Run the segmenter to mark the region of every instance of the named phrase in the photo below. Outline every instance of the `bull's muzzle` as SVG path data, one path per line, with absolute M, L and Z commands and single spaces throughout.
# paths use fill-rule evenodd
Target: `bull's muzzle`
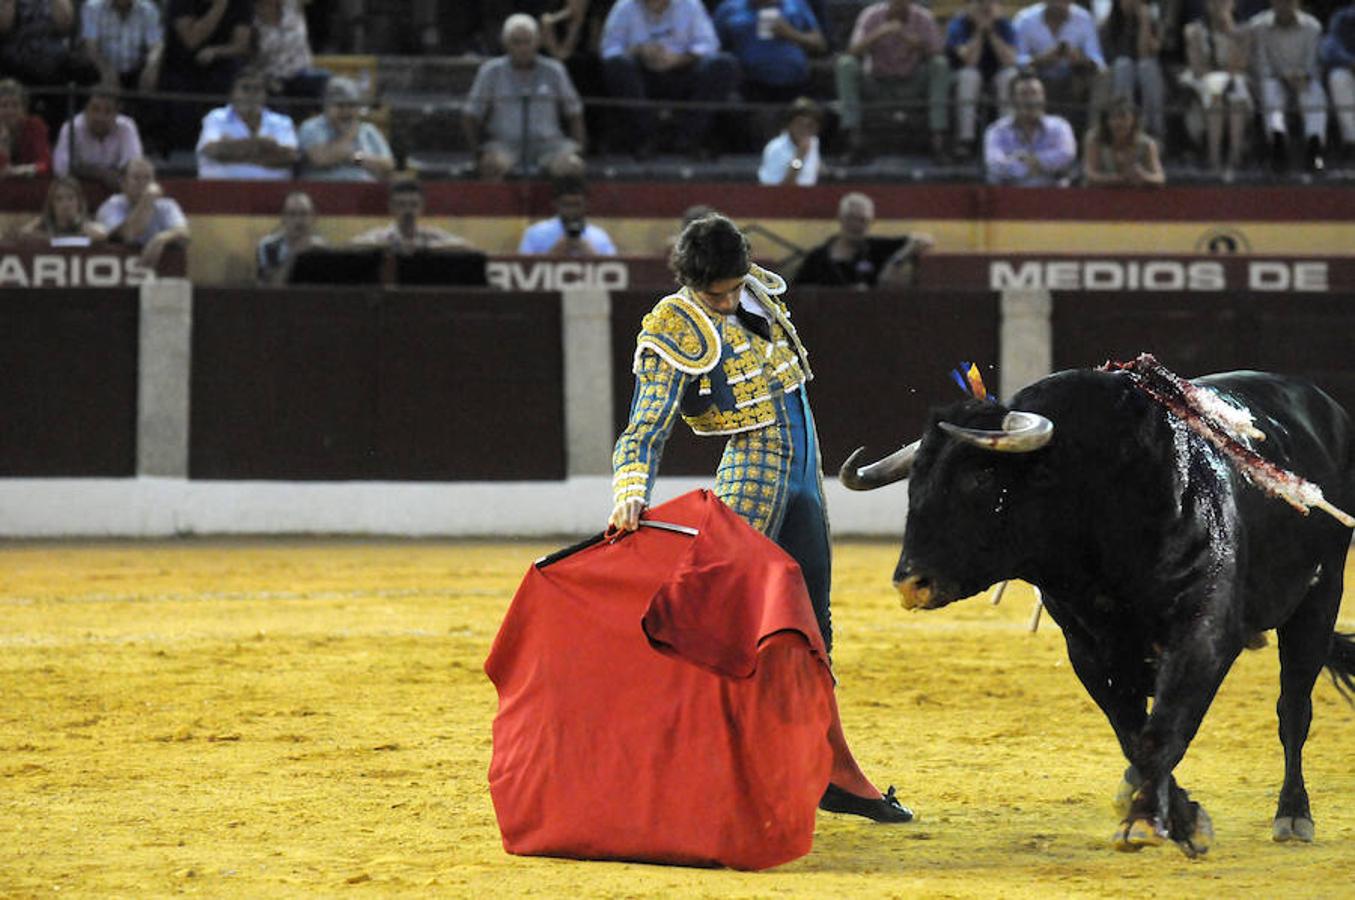
M 937 598 L 933 583 L 927 578 L 913 574 L 894 580 L 894 585 L 900 596 L 901 605 L 906 609 L 926 609 L 933 608 L 936 604 Z

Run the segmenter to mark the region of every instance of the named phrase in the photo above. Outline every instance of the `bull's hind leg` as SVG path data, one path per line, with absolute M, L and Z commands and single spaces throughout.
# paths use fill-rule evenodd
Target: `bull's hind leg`
M 1284 748 L 1285 772 L 1272 830 L 1273 840 L 1312 842 L 1315 831 L 1302 770 L 1302 751 L 1308 735 L 1312 713 L 1311 692 L 1330 652 L 1331 638 L 1340 602 L 1345 547 L 1338 555 L 1329 554 L 1308 594 L 1290 619 L 1277 628 L 1281 690 L 1277 706 L 1280 739 Z

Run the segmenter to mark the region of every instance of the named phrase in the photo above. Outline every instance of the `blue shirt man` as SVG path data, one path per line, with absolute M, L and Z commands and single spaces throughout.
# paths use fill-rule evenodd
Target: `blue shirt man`
M 1084 59 L 1099 71 L 1106 68 L 1094 19 L 1089 11 L 1067 0 L 1047 0 L 1022 9 L 1013 21 L 1020 67 L 1035 66 L 1042 80 L 1062 81 L 1072 76 L 1075 63 Z M 1059 23 L 1051 28 L 1051 20 Z
M 947 54 L 951 61 L 952 66 L 960 67 L 960 62 L 956 54 L 957 49 L 972 39 L 978 26 L 969 15 L 959 14 L 952 17 L 947 27 L 945 42 Z M 1004 66 L 989 43 L 985 43 L 980 53 L 977 67 L 985 83 L 989 81 Z M 1003 42 L 1013 47 L 1017 44 L 1016 32 L 1010 20 L 1004 17 L 995 17 L 991 24 L 992 32 Z
M 732 52 L 741 64 L 745 80 L 774 88 L 799 89 L 809 81 L 808 49 L 819 53 L 826 48 L 817 20 L 805 0 L 723 0 L 714 12 L 714 24 L 724 47 Z

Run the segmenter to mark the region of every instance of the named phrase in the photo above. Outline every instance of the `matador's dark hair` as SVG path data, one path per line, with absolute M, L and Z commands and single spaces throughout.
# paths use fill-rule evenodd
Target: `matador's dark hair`
M 681 284 L 700 290 L 717 281 L 744 276 L 750 268 L 750 253 L 748 240 L 731 220 L 716 212 L 694 220 L 683 229 L 674 247 L 670 261 L 670 267 Z

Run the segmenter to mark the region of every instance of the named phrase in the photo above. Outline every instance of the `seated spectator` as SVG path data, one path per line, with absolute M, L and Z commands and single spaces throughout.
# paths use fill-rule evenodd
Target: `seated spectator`
M 159 82 L 164 46 L 164 37 L 159 6 L 152 0 L 88 0 L 81 13 L 81 42 L 86 55 L 98 70 L 102 83 L 119 85 L 124 91 L 154 91 Z
M 822 118 L 822 108 L 810 98 L 799 98 L 790 106 L 786 128 L 765 146 L 758 172 L 759 182 L 764 185 L 796 184 L 802 187 L 817 184 L 821 163 L 819 135 Z
M 1022 72 L 1011 84 L 1013 113 L 992 123 L 985 132 L 984 153 L 987 181 L 992 184 L 1022 186 L 1065 185 L 1077 160 L 1076 140 L 1069 121 L 1059 116 L 1046 114 L 1044 89 L 1039 77 L 1030 72 Z
M 236 76 L 252 52 L 249 0 L 169 0 L 164 20 L 167 24 L 164 58 L 160 84 L 162 90 L 181 93 L 211 95 L 214 100 L 229 93 Z M 168 138 L 173 147 L 191 145 L 193 124 L 200 121 L 209 105 L 175 100 L 166 109 Z
M 28 114 L 25 90 L 16 80 L 0 78 L 0 178 L 28 178 L 44 176 L 50 173 L 52 160 L 47 126 L 41 117 Z
M 1248 31 L 1236 24 L 1233 16 L 1234 0 L 1208 0 L 1205 16 L 1186 25 L 1184 35 L 1188 68 L 1180 80 L 1196 93 L 1204 118 L 1208 164 L 1213 171 L 1228 180 L 1241 165 L 1253 108 L 1247 77 L 1250 54 Z M 1225 118 L 1228 126 L 1228 164 L 1224 167 L 1222 150 Z
M 268 109 L 263 105 L 265 90 L 263 78 L 256 71 L 242 70 L 232 87 L 230 104 L 213 110 L 204 118 L 197 145 L 198 177 L 202 179 L 266 180 L 289 180 L 298 157 L 298 142 L 292 118 Z
M 68 38 L 75 33 L 77 24 L 76 3 L 72 0 L 0 0 L 0 71 L 30 86 L 63 86 L 70 82 L 85 85 L 95 83 L 99 74 L 81 54 L 72 53 Z
M 417 181 L 403 180 L 392 183 L 389 190 L 389 207 L 393 220 L 390 224 L 374 228 L 355 237 L 352 242 L 357 245 L 382 247 L 397 253 L 407 253 L 427 249 L 468 249 L 472 246 L 460 237 L 435 227 L 421 225 L 419 219 L 425 208 L 424 192 Z
M 1011 22 L 999 13 L 998 0 L 969 0 L 965 10 L 951 19 L 946 32 L 946 49 L 955 80 L 956 128 L 956 153 L 965 160 L 974 156 L 977 133 L 978 108 L 983 87 L 987 84 L 999 105 L 1000 115 L 1011 114 L 1009 84 L 1016 75 L 1016 36 Z
M 642 101 L 660 99 L 712 102 L 726 100 L 738 90 L 739 66 L 731 55 L 721 52 L 714 26 L 700 0 L 618 0 L 605 21 L 600 48 L 608 94 L 638 104 L 618 110 L 613 136 L 623 133 L 638 158 L 648 158 L 656 149 L 657 120 L 651 105 Z M 674 115 L 677 135 L 673 141 L 675 149 L 703 159 L 714 155 L 707 134 L 712 115 L 705 109 Z
M 874 204 L 870 197 L 862 193 L 853 192 L 842 196 L 838 210 L 839 231 L 807 254 L 794 278 L 794 285 L 849 286 L 864 289 L 876 287 L 903 287 L 912 283 L 918 257 L 935 246 L 932 236 L 925 233 L 913 233 L 898 237 L 873 237 L 868 234 L 874 219 Z
M 305 17 L 296 0 L 254 0 L 253 21 L 256 48 L 253 64 L 262 70 L 270 95 L 319 99 L 330 76 L 328 72 L 314 67 Z
M 1355 6 L 1348 6 L 1333 14 L 1320 48 L 1321 62 L 1328 70 L 1328 82 L 1332 103 L 1336 113 L 1344 156 L 1349 160 L 1355 152 Z
M 1157 7 L 1147 0 L 1113 0 L 1113 5 L 1101 29 L 1100 40 L 1104 57 L 1110 67 L 1112 96 L 1134 99 L 1137 93 L 1143 112 L 1144 126 L 1148 133 L 1159 139 L 1164 135 L 1165 82 L 1159 56 L 1162 44 L 1157 17 Z
M 279 285 L 289 283 L 292 267 L 298 255 L 307 250 L 326 245 L 326 241 L 314 232 L 315 216 L 314 205 L 309 195 L 302 191 L 292 191 L 284 200 L 280 227 L 261 239 L 256 250 L 257 281 L 262 284 Z
M 946 155 L 945 144 L 949 130 L 951 73 L 943 48 L 942 35 L 930 11 L 911 0 L 886 0 L 865 7 L 857 17 L 847 50 L 836 59 L 835 73 L 842 127 L 848 132 L 850 157 L 858 160 L 866 155 L 863 134 L 862 100 L 910 103 L 926 98 L 928 124 L 933 155 L 943 161 Z
M 80 182 L 68 176 L 60 176 L 52 179 L 41 214 L 24 225 L 19 232 L 19 238 L 49 240 L 56 243 L 87 244 L 94 241 L 103 241 L 107 236 L 106 230 L 97 222 L 89 218 L 86 202 Z
M 110 240 L 141 248 L 141 260 L 152 270 L 157 266 L 165 248 L 172 244 L 187 245 L 190 239 L 190 231 L 187 219 L 176 201 L 165 196 L 162 188 L 156 180 L 153 162 L 139 156 L 128 163 L 122 175 L 121 192 L 110 196 L 99 208 L 96 215 L 99 224 L 106 229 Z
M 143 155 L 141 139 L 136 123 L 129 117 L 119 112 L 119 95 L 116 87 L 96 87 L 89 95 L 84 110 L 62 126 L 53 155 L 53 170 L 58 175 L 72 175 L 77 178 L 97 181 L 112 190 L 117 190 L 121 182 L 121 174 L 129 162 Z
M 298 137 L 302 158 L 301 176 L 305 179 L 343 181 L 384 181 L 394 169 L 395 162 L 386 139 L 375 125 L 360 119 L 360 96 L 356 84 L 346 77 L 335 76 L 328 81 L 324 93 L 325 103 L 323 113 L 307 119 L 300 127 Z
M 1106 67 L 1093 17 L 1086 9 L 1067 0 L 1046 0 L 1024 8 L 1014 17 L 1013 24 L 1017 37 L 1017 64 L 1023 68 L 1033 67 L 1050 101 L 1073 122 L 1086 123 L 1092 110 L 1099 106 L 1104 87 L 1103 74 Z
M 827 45 L 815 15 L 805 0 L 723 0 L 715 10 L 713 19 L 723 47 L 732 52 L 742 68 L 741 93 L 745 99 L 756 102 L 789 102 L 806 91 L 810 78 L 808 55 L 825 53 Z
M 580 156 L 586 143 L 582 103 L 565 68 L 559 61 L 538 55 L 539 33 L 536 20 L 524 14 L 514 14 L 504 21 L 502 37 L 507 54 L 485 61 L 479 68 L 467 98 L 463 121 L 468 143 L 476 154 L 480 177 L 497 182 L 520 163 L 526 170 L 541 169 L 555 176 L 584 171 Z M 570 137 L 565 136 L 560 126 L 562 116 L 568 124 Z
M 617 251 L 612 239 L 604 229 L 586 220 L 587 206 L 586 186 L 581 178 L 567 177 L 555 180 L 554 192 L 555 217 L 532 224 L 524 232 L 518 248 L 518 254 L 583 257 L 616 255 Z
M 1252 64 L 1260 87 L 1265 124 L 1270 136 L 1272 166 L 1277 173 L 1287 169 L 1288 145 L 1287 108 L 1292 100 L 1302 112 L 1308 168 L 1316 172 L 1326 168 L 1323 156 L 1327 121 L 1327 98 L 1323 87 L 1318 64 L 1318 52 L 1322 31 L 1321 26 L 1314 17 L 1298 9 L 1298 0 L 1271 0 L 1271 9 L 1254 16 L 1249 24 L 1252 41 Z
M 1084 140 L 1084 176 L 1087 184 L 1095 186 L 1162 186 L 1165 182 L 1156 141 L 1144 132 L 1137 109 L 1127 97 L 1117 97 L 1100 113 L 1098 124 L 1089 131 Z

